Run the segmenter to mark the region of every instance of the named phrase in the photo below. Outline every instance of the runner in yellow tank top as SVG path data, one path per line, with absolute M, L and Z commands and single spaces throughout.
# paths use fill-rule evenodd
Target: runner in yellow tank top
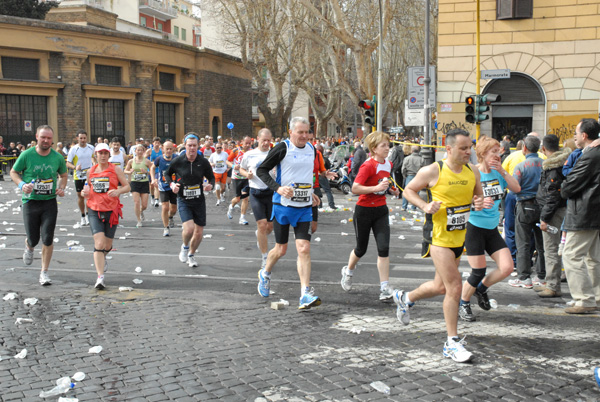
M 481 210 L 483 206 L 483 193 L 478 169 L 469 164 L 472 143 L 468 132 L 456 128 L 446 133 L 446 150 L 449 157 L 440 164 L 434 163 L 421 169 L 403 192 L 406 199 L 432 217 L 428 222 L 432 227 L 432 243 L 428 250 L 433 260 L 436 271 L 434 279 L 421 285 L 411 292 L 395 291 L 393 298 L 397 305 L 397 317 L 406 326 L 410 321 L 410 309 L 416 301 L 445 294 L 443 308 L 448 338 L 443 349 L 443 355 L 459 362 L 468 362 L 473 355 L 464 348 L 464 342 L 458 336 L 457 327 L 459 303 L 462 289 L 462 279 L 458 269 L 466 232 L 466 226 L 471 205 L 476 210 Z M 419 198 L 419 191 L 426 188 L 430 189 L 433 199 L 430 203 Z

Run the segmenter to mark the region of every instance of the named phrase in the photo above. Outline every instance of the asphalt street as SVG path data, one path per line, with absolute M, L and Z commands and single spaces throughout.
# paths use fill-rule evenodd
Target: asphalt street
M 237 208 L 233 220 L 226 218 L 226 206 L 215 206 L 215 195 L 208 195 L 206 236 L 196 254 L 200 266 L 192 269 L 178 261 L 181 225 L 171 230 L 171 237 L 163 238 L 159 208 L 149 207 L 143 229 L 136 229 L 132 197 L 122 197 L 125 218 L 117 232 L 106 278 L 107 291 L 94 290 L 96 276 L 92 256 L 93 244 L 89 227 L 73 228 L 80 218 L 71 181 L 68 195 L 60 200 L 54 255 L 50 269 L 53 286 L 41 287 L 38 282 L 40 262 L 39 245 L 32 266 L 24 266 L 22 259 L 24 233 L 19 197 L 11 182 L 0 182 L 0 296 L 15 292 L 14 300 L 0 300 L 0 401 L 38 401 L 40 391 L 51 389 L 58 378 L 81 371 L 87 376 L 66 395 L 84 401 L 222 400 L 227 401 L 348 401 L 360 400 L 427 401 L 600 401 L 600 390 L 593 377 L 593 368 L 600 366 L 599 315 L 571 316 L 564 313 L 565 302 L 570 300 L 567 284 L 563 284 L 563 298 L 541 300 L 530 290 L 511 288 L 505 281 L 491 288 L 490 297 L 497 300 L 498 308 L 485 313 L 474 304 L 476 323 L 459 322 L 459 334 L 466 335 L 467 349 L 476 356 L 471 364 L 458 364 L 441 356 L 446 335 L 440 297 L 417 303 L 410 326 L 403 326 L 396 318 L 394 305 L 378 302 L 379 289 L 374 239 L 355 274 L 354 290 L 345 293 L 340 287 L 340 271 L 354 245 L 354 230 L 350 210 L 319 214 L 319 228 L 311 243 L 313 288 L 324 304 L 303 313 L 297 310 L 300 288 L 296 270 L 296 254 L 293 246 L 274 269 L 271 298 L 263 299 L 256 290 L 260 256 L 256 246 L 254 218 L 249 213 L 250 226 L 239 226 Z M 421 236 L 419 217 L 400 211 L 398 200 L 388 200 L 393 213 L 390 285 L 409 290 L 435 275 L 431 260 L 419 257 Z M 334 192 L 337 205 L 353 208 L 357 198 Z M 378 391 L 369 384 L 378 380 L 390 386 L 390 395 Z M 287 300 L 290 305 L 281 310 L 271 310 L 271 301 Z M 68 250 L 68 240 L 78 240 L 85 251 Z M 103 346 L 99 354 L 87 353 L 90 346 Z M 36 305 L 24 305 L 25 298 L 38 298 Z M 28 351 L 24 360 L 13 357 L 24 349 Z M 464 257 L 460 271 L 470 272 Z M 165 270 L 165 275 L 152 275 L 152 270 Z M 120 292 L 118 287 L 133 287 L 131 291 Z M 17 324 L 17 317 L 33 320 Z

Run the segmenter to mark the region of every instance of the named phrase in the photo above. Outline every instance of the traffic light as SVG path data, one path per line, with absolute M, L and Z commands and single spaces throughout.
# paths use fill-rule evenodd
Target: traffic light
M 465 119 L 468 123 L 472 123 L 473 124 L 477 122 L 475 110 L 475 108 L 478 102 L 477 101 L 477 95 L 469 95 L 465 100 Z
M 359 102 L 358 106 L 365 110 L 363 111 L 364 121 L 365 125 L 376 126 L 376 98 L 374 95 L 372 100 L 366 99 Z
M 489 105 L 493 102 L 497 102 L 501 100 L 501 96 L 497 94 L 485 94 L 483 95 L 472 95 L 466 98 L 465 103 L 466 103 L 465 110 L 465 118 L 467 122 L 474 124 L 478 124 L 484 121 L 489 119 L 491 117 L 487 113 L 490 109 Z

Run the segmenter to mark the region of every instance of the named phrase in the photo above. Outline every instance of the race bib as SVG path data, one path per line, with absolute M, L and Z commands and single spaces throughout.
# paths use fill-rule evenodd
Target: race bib
M 220 169 L 220 168 L 224 168 L 225 167 L 225 163 L 222 161 L 217 161 L 215 164 L 215 168 Z
M 82 169 L 79 171 L 77 171 L 77 179 L 79 180 L 83 180 L 87 179 L 87 173 L 88 169 Z
M 376 192 L 375 192 L 372 194 L 379 195 L 385 195 L 387 192 L 387 190 L 388 189 Z M 379 180 L 378 184 L 382 181 L 388 181 L 390 180 L 386 177 Z
M 90 180 L 92 185 L 93 191 L 96 193 L 107 193 L 109 189 L 109 183 L 110 185 L 109 178 L 107 177 L 96 177 L 98 178 L 93 178 Z
M 293 189 L 294 193 L 290 201 L 297 202 L 308 202 L 311 200 L 312 190 L 313 189 L 312 184 L 308 183 L 292 183 L 291 186 Z
M 33 185 L 33 190 L 35 194 L 40 195 L 48 195 L 52 194 L 53 184 L 53 180 L 51 179 L 46 179 L 44 180 L 40 180 L 36 181 Z
M 197 198 L 200 197 L 201 193 L 201 189 L 200 185 L 195 185 L 193 186 L 188 186 L 184 187 L 183 194 L 184 198 L 189 199 Z
M 133 181 L 143 181 L 147 180 L 148 175 L 145 173 L 134 173 L 133 176 Z
M 465 230 L 466 228 L 470 213 L 471 205 L 452 207 L 447 207 L 446 211 L 447 215 L 447 224 L 446 231 Z
M 502 199 L 503 190 L 498 179 L 487 181 L 482 182 L 483 193 L 484 197 L 491 197 L 494 201 Z

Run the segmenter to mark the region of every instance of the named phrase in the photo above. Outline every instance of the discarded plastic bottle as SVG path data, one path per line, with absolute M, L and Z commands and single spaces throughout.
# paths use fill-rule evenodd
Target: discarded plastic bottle
M 546 231 L 551 234 L 557 234 L 559 231 L 559 229 L 551 225 L 547 225 L 547 227 Z M 539 227 L 540 227 L 540 225 L 539 223 L 535 225 Z
M 384 383 L 380 381 L 375 381 L 377 382 L 373 382 L 369 385 L 375 389 L 380 392 L 385 393 L 383 394 L 389 395 L 390 393 L 390 387 L 388 386 Z
M 66 393 L 71 389 L 74 388 L 75 384 L 71 382 L 71 377 L 63 377 L 56 380 L 57 386 L 48 391 L 41 391 L 38 397 L 46 398 Z

